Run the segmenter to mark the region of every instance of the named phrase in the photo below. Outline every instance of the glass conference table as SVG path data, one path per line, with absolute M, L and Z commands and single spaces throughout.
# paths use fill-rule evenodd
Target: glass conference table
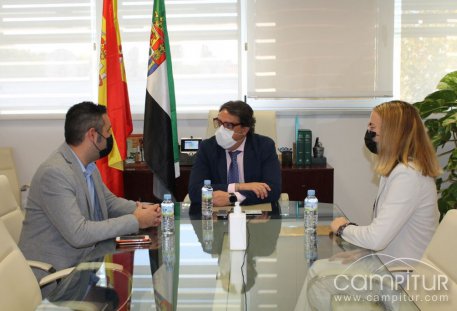
M 261 215 L 249 216 L 247 228 L 248 244 L 246 251 L 231 251 L 229 247 L 228 220 L 218 218 L 206 219 L 188 205 L 177 203 L 176 209 L 180 211 L 175 217 L 175 234 L 165 237 L 155 228 L 144 231 L 152 237 L 152 244 L 141 246 L 117 247 L 114 240 L 105 241 L 96 246 L 86 261 L 78 265 L 74 272 L 60 282 L 56 289 L 43 301 L 37 310 L 55 310 L 61 308 L 85 310 L 418 310 L 414 303 L 408 300 L 405 291 L 389 283 L 391 275 L 374 253 L 354 246 L 330 234 L 329 224 L 333 218 L 343 215 L 334 204 L 319 203 L 319 225 L 316 233 L 308 233 L 304 230 L 303 203 L 290 201 L 271 204 L 271 211 L 264 211 Z

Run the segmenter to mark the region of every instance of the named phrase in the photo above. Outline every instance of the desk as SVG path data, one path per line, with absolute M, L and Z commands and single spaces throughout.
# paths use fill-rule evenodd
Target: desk
M 333 203 L 334 183 L 334 168 L 328 165 L 320 167 L 316 166 L 299 168 L 295 167 L 281 167 L 282 193 L 288 193 L 290 200 L 297 201 L 303 201 L 306 196 L 307 189 L 315 189 L 320 202 Z M 154 202 L 162 202 L 152 194 L 153 184 L 153 174 L 149 169 L 145 162 L 125 164 L 124 177 L 124 191 L 126 199 Z M 188 183 L 192 166 L 180 166 L 181 175 L 176 181 L 176 201 L 183 201 L 188 191 Z
M 162 198 L 158 199 L 153 194 L 153 174 L 145 162 L 136 162 L 138 163 L 125 164 L 123 176 L 124 178 L 124 196 L 126 199 L 150 202 L 161 202 Z M 180 165 L 180 177 L 176 179 L 176 183 L 175 196 L 177 201 L 183 201 L 188 191 L 188 184 L 192 166 L 186 166 Z
M 100 257 L 106 262 L 111 258 L 103 255 L 116 253 L 131 256 L 133 264 L 133 274 L 131 278 L 129 302 L 131 310 L 263 310 L 267 309 L 280 310 L 307 310 L 305 306 L 310 303 L 317 306 L 323 302 L 318 300 L 331 293 L 331 297 L 341 297 L 344 292 L 334 293 L 330 290 L 317 293 L 325 282 L 332 284 L 336 274 L 344 274 L 349 264 L 344 265 L 336 261 L 330 262 L 332 273 L 318 268 L 330 263 L 325 259 L 339 254 L 351 252 L 364 252 L 367 256 L 360 265 L 354 263 L 351 267 L 365 271 L 369 268 L 378 275 L 390 275 L 375 255 L 328 235 L 324 230 L 319 230 L 314 247 L 305 246 L 308 235 L 304 234 L 303 209 L 301 202 L 282 202 L 272 207 L 273 211 L 248 220 L 249 241 L 245 259 L 243 265 L 244 251 L 230 251 L 228 247 L 227 221 L 219 219 L 204 219 L 199 215 L 188 215 L 188 206 L 181 205 L 180 214 L 176 218 L 175 224 L 176 232 L 169 238 L 163 238 L 154 228 L 148 231 L 154 242 L 148 249 L 116 249 L 114 241 L 105 241 L 96 247 L 91 259 Z M 86 292 L 81 289 L 61 291 L 68 283 L 85 287 L 84 283 L 73 281 L 81 279 L 76 271 L 61 283 L 49 300 L 61 297 L 72 300 L 79 298 L 71 295 L 73 290 L 78 294 Z M 336 216 L 343 215 L 332 204 L 319 203 L 319 224 L 325 227 Z M 99 269 L 97 273 L 101 286 L 113 276 L 104 269 Z M 413 302 L 403 301 L 395 304 L 402 310 L 418 310 Z M 398 297 L 404 293 L 401 290 L 387 293 L 390 297 Z M 373 295 L 381 295 L 385 292 L 374 289 L 368 292 Z M 309 283 L 312 294 L 308 300 L 305 289 Z M 51 308 L 49 301 L 45 301 L 39 309 Z M 382 310 L 383 304 L 378 302 L 372 310 Z M 167 251 L 164 245 L 172 246 Z M 314 253 L 318 260 L 311 258 Z M 386 301 L 387 308 L 392 306 Z

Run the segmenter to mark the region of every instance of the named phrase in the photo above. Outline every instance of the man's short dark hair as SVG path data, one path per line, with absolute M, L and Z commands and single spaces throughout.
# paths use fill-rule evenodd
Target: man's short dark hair
M 246 103 L 242 101 L 236 100 L 238 101 L 230 101 L 224 104 L 220 107 L 219 112 L 226 109 L 228 113 L 232 115 L 238 116 L 240 120 L 240 124 L 244 127 L 250 127 L 249 133 L 255 133 L 255 126 L 256 120 L 253 115 L 253 111 L 251 107 Z
M 65 140 L 67 144 L 74 145 L 79 145 L 84 139 L 85 133 L 91 128 L 95 128 L 100 133 L 102 132 L 104 124 L 103 118 L 102 116 L 107 113 L 105 106 L 95 104 L 92 102 L 85 101 L 77 104 L 71 107 L 66 114 L 65 125 L 64 127 L 65 131 Z

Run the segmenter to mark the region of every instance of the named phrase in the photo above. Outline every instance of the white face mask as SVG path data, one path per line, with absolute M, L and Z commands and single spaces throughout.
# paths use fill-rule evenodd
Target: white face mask
M 236 142 L 232 137 L 235 131 L 227 129 L 222 125 L 216 130 L 215 134 L 216 140 L 219 145 L 224 149 L 228 149 L 232 147 L 236 144 Z

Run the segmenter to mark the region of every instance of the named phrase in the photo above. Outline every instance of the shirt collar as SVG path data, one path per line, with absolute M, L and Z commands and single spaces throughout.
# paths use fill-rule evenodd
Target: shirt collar
M 84 166 L 77 155 L 76 154 L 72 149 L 71 147 L 70 150 L 73 154 L 77 160 L 85 177 L 91 176 L 95 169 L 96 169 L 96 165 L 95 162 L 92 162 L 87 165 L 87 167 L 84 167 Z
M 246 141 L 247 138 L 245 137 L 242 143 L 236 150 L 238 150 L 243 152 L 244 150 L 245 145 Z
M 246 136 L 243 141 L 237 149 L 229 151 L 230 150 L 226 150 L 226 154 L 228 154 L 229 152 L 238 151 L 236 150 L 243 152 L 244 152 L 244 149 L 246 141 Z

